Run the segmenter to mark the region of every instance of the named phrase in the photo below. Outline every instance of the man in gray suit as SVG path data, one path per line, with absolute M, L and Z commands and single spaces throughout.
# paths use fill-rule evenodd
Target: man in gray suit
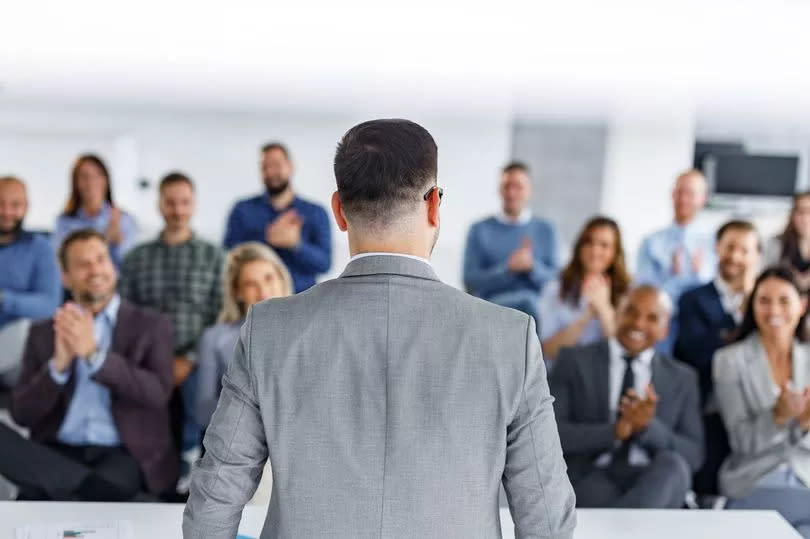
M 560 353 L 551 374 L 550 385 L 564 453 L 579 507 L 680 508 L 690 487 L 692 473 L 700 467 L 703 459 L 703 438 L 697 375 L 690 367 L 655 351 L 654 346 L 666 336 L 672 306 L 668 296 L 653 286 L 642 286 L 632 290 L 620 308 L 616 336 L 591 345 L 565 349 Z
M 567 477 L 534 323 L 528 315 L 479 300 L 441 283 L 428 262 L 439 232 L 442 189 L 437 186 L 437 146 L 427 130 L 406 120 L 378 120 L 360 124 L 345 134 L 338 147 L 334 167 L 338 187 L 331 204 L 339 229 L 347 231 L 352 259 L 341 276 L 298 295 L 257 304 L 247 317 L 204 443 L 207 453 L 194 472 L 183 528 L 185 538 L 233 538 L 244 506 L 253 494 L 267 459 L 272 463 L 273 489 L 262 538 L 500 538 L 498 491 L 504 483 L 518 538 L 571 538 L 575 524 L 574 494 Z

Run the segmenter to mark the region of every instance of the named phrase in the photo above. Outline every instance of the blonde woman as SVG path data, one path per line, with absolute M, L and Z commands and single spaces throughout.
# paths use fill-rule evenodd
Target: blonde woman
M 198 385 L 196 411 L 197 422 L 203 429 L 207 426 L 216 407 L 222 387 L 221 380 L 233 355 L 240 329 L 249 308 L 254 304 L 270 298 L 289 296 L 292 292 L 292 279 L 286 267 L 278 256 L 268 247 L 257 242 L 247 242 L 239 245 L 230 251 L 226 259 L 223 282 L 223 306 L 218 318 L 218 323 L 204 332 L 198 345 Z

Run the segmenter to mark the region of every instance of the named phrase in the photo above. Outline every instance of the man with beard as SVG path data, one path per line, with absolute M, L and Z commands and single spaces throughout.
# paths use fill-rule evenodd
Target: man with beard
M 172 321 L 174 332 L 174 382 L 179 390 L 173 401 L 176 418 L 183 417 L 180 440 L 182 461 L 178 492 L 186 493 L 191 466 L 199 456 L 200 429 L 194 417 L 197 383 L 195 350 L 199 339 L 206 328 L 215 323 L 222 301 L 221 275 L 224 257 L 219 247 L 196 236 L 191 226 L 196 200 L 193 182 L 188 176 L 179 172 L 171 172 L 160 181 L 158 208 L 164 220 L 165 226 L 158 238 L 138 246 L 127 255 L 123 263 L 119 288 L 122 297 L 136 304 L 152 308 L 169 316 Z
M 718 274 L 713 281 L 685 293 L 680 299 L 678 317 L 681 329 L 675 345 L 675 357 L 695 367 L 698 372 L 704 412 L 704 423 L 706 434 L 706 460 L 702 470 L 695 476 L 695 489 L 698 494 L 717 494 L 717 471 L 729 452 L 728 439 L 713 396 L 712 361 L 715 351 L 731 342 L 734 331 L 742 320 L 744 306 L 754 284 L 760 264 L 761 245 L 759 236 L 753 224 L 747 221 L 733 220 L 721 226 L 716 235 L 715 253 L 718 258 Z
M 19 178 L 3 176 L 0 180 L 0 269 L 0 351 L 0 386 L 12 386 L 19 369 L 23 346 L 31 320 L 46 318 L 52 315 L 61 301 L 61 290 L 56 259 L 48 239 L 23 230 L 22 225 L 28 207 L 26 186 Z
M 295 194 L 290 183 L 293 167 L 287 147 L 275 141 L 262 147 L 261 167 L 266 193 L 238 202 L 232 210 L 228 219 L 224 245 L 229 249 L 240 243 L 251 241 L 264 242 L 275 249 L 290 271 L 296 293 L 314 286 L 316 274 L 328 272 L 331 264 L 331 235 L 328 216 L 322 207 L 299 197 Z
M 167 404 L 172 388 L 172 339 L 170 322 L 160 313 L 122 301 L 116 291 L 116 273 L 105 239 L 98 231 L 83 229 L 72 233 L 64 240 L 59 253 L 63 283 L 75 299 L 61 307 L 52 318 L 32 325 L 26 342 L 21 377 L 13 393 L 11 411 L 15 422 L 30 429 L 30 440 L 25 439 L 8 427 L 0 425 L 0 473 L 19 488 L 20 499 L 53 500 L 123 501 L 130 499 L 144 487 L 152 493 L 162 493 L 175 484 L 177 470 L 177 458 L 170 435 Z
M 447 539 L 502 537 L 497 505 L 500 485 L 505 487 L 515 525 L 515 538 L 571 538 L 576 522 L 573 491 L 566 476 L 534 319 L 523 313 L 482 301 L 440 282 L 429 261 L 439 233 L 442 190 L 437 184 L 437 146 L 431 134 L 412 121 L 391 119 L 364 122 L 350 129 L 339 143 L 333 164 L 338 188 L 332 197 L 332 210 L 340 230 L 347 232 L 352 258 L 342 275 L 302 294 L 260 302 L 250 309 L 222 386 L 222 392 L 204 440 L 206 453 L 192 473 L 192 485 L 183 525 L 185 539 L 235 537 L 244 505 L 251 499 L 269 458 L 273 473 L 273 486 L 262 538 L 332 538 L 409 537 Z

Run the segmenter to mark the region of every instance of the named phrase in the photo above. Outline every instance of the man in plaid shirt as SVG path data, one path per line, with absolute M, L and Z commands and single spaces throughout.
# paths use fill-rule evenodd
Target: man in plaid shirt
M 193 419 L 193 408 L 196 390 L 195 361 L 194 354 L 197 342 L 206 328 L 215 322 L 222 302 L 221 274 L 224 257 L 220 248 L 195 236 L 190 226 L 195 204 L 194 187 L 191 179 L 174 171 L 160 181 L 159 207 L 166 226 L 157 239 L 138 246 L 127 255 L 122 265 L 119 288 L 121 296 L 136 304 L 150 307 L 170 316 L 174 327 L 174 381 L 183 404 L 183 419 L 181 447 L 182 463 L 178 492 L 186 492 L 190 465 L 199 457 L 200 428 Z

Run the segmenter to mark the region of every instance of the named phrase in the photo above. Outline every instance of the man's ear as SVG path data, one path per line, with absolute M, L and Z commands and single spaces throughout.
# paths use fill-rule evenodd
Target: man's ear
M 339 229 L 341 232 L 346 232 L 348 227 L 348 223 L 344 213 L 342 203 L 340 199 L 339 195 L 337 191 L 335 191 L 332 196 L 331 203 L 332 211 Z
M 432 190 L 431 194 L 428 198 L 428 220 L 431 226 L 438 228 L 440 225 L 440 214 L 439 210 L 441 202 L 441 198 L 438 188 Z

